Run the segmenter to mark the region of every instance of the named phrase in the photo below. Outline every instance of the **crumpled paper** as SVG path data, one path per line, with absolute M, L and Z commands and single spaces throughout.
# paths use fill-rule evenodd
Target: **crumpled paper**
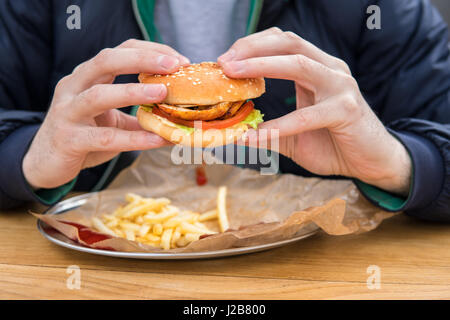
M 129 252 L 193 252 L 208 251 L 265 244 L 287 239 L 310 232 L 318 228 L 330 235 L 345 235 L 366 232 L 374 229 L 385 219 L 395 214 L 383 211 L 369 203 L 359 192 L 350 180 L 330 180 L 315 178 L 306 178 L 290 174 L 270 175 L 261 175 L 259 171 L 222 164 L 214 164 L 205 166 L 208 183 L 203 186 L 197 186 L 195 169 L 199 165 L 175 165 L 171 160 L 171 147 L 142 152 L 133 165 L 121 172 L 106 190 L 94 194 L 86 204 L 74 210 L 57 215 L 34 215 L 70 239 L 88 247 Z M 92 230 L 91 217 L 110 212 L 125 202 L 125 194 L 131 192 L 147 197 L 167 197 L 178 207 L 203 213 L 216 207 L 217 190 L 220 185 L 228 186 L 227 211 L 231 230 L 202 238 L 183 248 L 165 250 L 125 239 L 100 234 Z

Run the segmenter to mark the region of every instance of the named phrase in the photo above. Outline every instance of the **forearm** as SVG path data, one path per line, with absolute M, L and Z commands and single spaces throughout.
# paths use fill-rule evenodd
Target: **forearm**
M 394 125 L 397 130 L 389 130 L 405 147 L 410 157 L 412 166 L 410 185 L 408 192 L 404 197 L 374 189 L 358 181 L 356 183 L 365 196 L 372 202 L 382 208 L 389 211 L 403 211 L 410 215 L 426 220 L 443 221 L 450 221 L 450 176 L 448 164 L 450 163 L 450 144 L 445 136 L 445 127 L 435 123 L 416 120 L 412 122 L 406 121 L 402 123 L 400 122 Z M 428 132 L 432 137 L 428 137 L 424 132 Z M 413 127 L 415 121 L 417 125 Z M 402 125 L 408 123 L 408 125 Z
M 52 205 L 60 199 L 71 190 L 74 185 L 75 181 L 51 190 L 41 190 L 37 191 L 32 188 L 25 177 L 22 167 L 23 160 L 27 152 L 29 146 L 41 124 L 30 124 L 18 128 L 9 134 L 0 144 L 0 154 L 5 155 L 0 158 L 0 209 L 9 209 L 20 205 L 26 202 L 39 202 L 45 205 Z
M 385 173 L 380 176 L 375 178 L 364 180 L 364 182 L 402 197 L 407 197 L 410 191 L 413 175 L 413 165 L 410 153 L 403 143 L 399 140 L 395 134 L 388 134 L 389 142 L 385 151 L 383 152 L 386 156 L 386 161 L 383 165 L 383 170 L 379 171 Z
M 0 152 L 3 156 L 0 159 L 0 208 L 7 209 L 21 204 L 27 201 L 32 201 L 36 199 L 32 189 L 28 184 L 23 174 L 21 164 L 29 144 L 37 131 L 39 127 L 39 123 L 34 125 L 28 125 L 18 128 L 8 135 L 0 144 Z

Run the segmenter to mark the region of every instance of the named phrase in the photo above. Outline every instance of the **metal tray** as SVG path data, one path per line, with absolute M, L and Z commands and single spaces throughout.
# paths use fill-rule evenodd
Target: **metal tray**
M 318 228 L 306 230 L 300 230 L 295 237 L 290 239 L 271 243 L 254 246 L 233 248 L 221 250 L 200 252 L 178 253 L 153 253 L 131 252 L 123 252 L 104 250 L 85 247 L 71 240 L 55 230 L 50 228 L 42 221 L 38 220 L 37 227 L 41 234 L 50 241 L 60 246 L 74 250 L 84 252 L 100 255 L 123 258 L 167 260 L 188 259 L 195 259 L 214 258 L 231 256 L 257 252 L 279 247 L 307 238 L 318 232 Z M 72 210 L 85 204 L 88 199 L 96 193 L 88 193 L 65 200 L 55 205 L 46 211 L 45 214 L 59 214 L 67 211 Z

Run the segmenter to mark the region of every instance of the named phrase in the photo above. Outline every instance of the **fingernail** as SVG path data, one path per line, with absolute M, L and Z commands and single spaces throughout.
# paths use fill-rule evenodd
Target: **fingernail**
M 179 63 L 179 59 L 175 57 L 164 55 L 157 57 L 157 61 L 158 65 L 164 69 L 169 70 L 169 71 L 174 69 Z
M 144 85 L 144 92 L 147 97 L 149 100 L 153 100 L 160 99 L 163 95 L 166 90 L 166 88 L 164 85 L 156 84 L 158 85 L 150 84 L 148 85 Z
M 234 74 L 238 74 L 244 72 L 245 68 L 245 62 L 241 61 L 230 61 L 232 62 L 228 62 L 226 66 L 229 72 L 231 72 Z
M 189 59 L 187 57 L 181 56 L 180 59 L 181 59 L 180 62 L 182 65 L 189 65 L 191 63 Z
M 219 57 L 220 62 L 223 63 L 228 62 L 233 60 L 236 54 L 236 51 L 234 49 L 230 49 L 230 50 L 226 52 L 226 53 Z

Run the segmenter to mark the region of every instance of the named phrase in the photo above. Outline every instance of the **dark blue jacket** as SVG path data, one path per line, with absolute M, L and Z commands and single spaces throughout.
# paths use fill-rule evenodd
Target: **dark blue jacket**
M 329 53 L 347 62 L 365 98 L 382 121 L 410 152 L 414 167 L 412 187 L 408 199 L 403 199 L 400 206 L 391 204 L 393 197 L 373 187 L 358 183 L 360 188 L 374 203 L 387 209 L 404 210 L 411 215 L 430 220 L 450 221 L 450 62 L 447 27 L 435 8 L 427 0 L 325 0 L 271 1 L 265 0 L 258 25 L 258 31 L 274 26 L 294 32 Z M 130 0 L 0 0 L 0 208 L 9 208 L 27 201 L 43 200 L 28 187 L 21 170 L 22 160 L 48 109 L 56 83 L 82 62 L 92 57 L 104 47 L 113 47 L 130 38 L 143 38 L 135 17 Z M 276 118 L 295 109 L 295 90 L 293 84 L 286 81 L 268 79 L 267 92 L 256 102 L 268 119 Z M 94 186 L 108 164 L 82 171 L 74 188 L 88 190 Z M 82 15 L 82 30 L 70 30 L 66 27 L 67 7 L 73 4 L 80 6 Z M 377 4 L 381 9 L 381 30 L 369 30 L 366 26 L 368 4 Z M 282 156 L 280 164 L 281 171 L 304 175 L 312 175 Z M 124 153 L 115 168 L 115 172 L 127 165 L 134 158 Z M 136 76 L 118 77 L 118 82 L 136 81 Z

